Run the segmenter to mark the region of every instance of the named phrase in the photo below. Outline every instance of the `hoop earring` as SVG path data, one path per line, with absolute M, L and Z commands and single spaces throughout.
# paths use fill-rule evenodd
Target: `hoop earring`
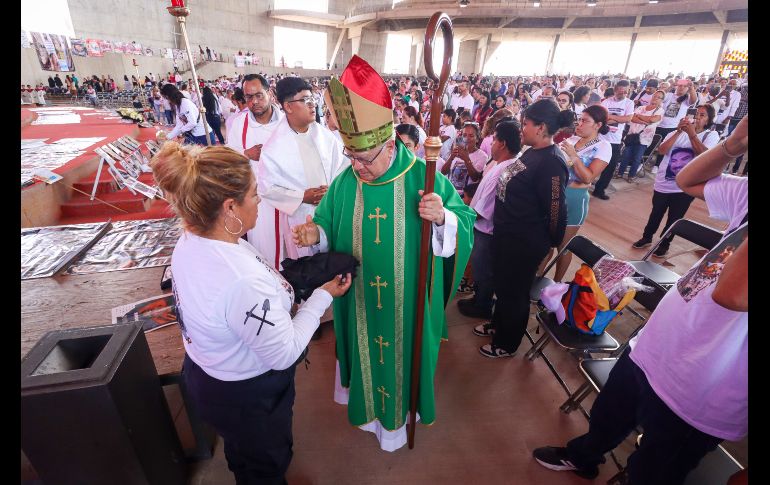
M 227 215 L 223 225 L 225 229 L 229 234 L 234 235 L 240 235 L 243 228 L 243 223 L 241 219 L 234 215 L 230 215 L 229 217 L 231 217 L 235 219 L 240 225 L 239 229 L 236 231 L 231 231 L 227 226 Z

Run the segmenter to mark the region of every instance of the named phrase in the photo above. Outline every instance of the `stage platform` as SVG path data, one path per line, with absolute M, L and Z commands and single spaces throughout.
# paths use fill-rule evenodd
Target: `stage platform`
M 168 217 L 172 215 L 166 203 L 161 200 L 151 200 L 140 194 L 133 194 L 126 189 L 120 190 L 105 169 L 101 175 L 96 197 L 104 201 L 92 200 L 77 190 L 91 194 L 100 158 L 93 150 L 128 135 L 140 142 L 155 138 L 155 128 L 140 128 L 136 123 L 126 123 L 115 112 L 104 109 L 60 105 L 44 107 L 21 106 L 21 138 L 23 157 L 25 144 L 41 143 L 51 165 L 45 167 L 64 177 L 50 186 L 39 181 L 22 188 L 21 227 L 33 227 L 115 220 L 136 220 Z M 152 174 L 143 174 L 139 180 L 152 185 Z M 64 145 L 61 151 L 76 154 L 70 158 L 64 153 L 55 153 L 58 145 Z M 22 182 L 29 177 L 29 165 L 26 172 L 22 169 Z M 92 144 L 81 140 L 79 147 L 77 139 L 94 139 Z M 29 147 L 29 151 L 34 159 L 35 147 Z M 30 163 L 40 163 L 39 159 Z

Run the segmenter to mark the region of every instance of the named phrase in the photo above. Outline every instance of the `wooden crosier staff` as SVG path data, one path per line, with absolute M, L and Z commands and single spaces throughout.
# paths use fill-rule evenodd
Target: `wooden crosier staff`
M 451 21 L 447 13 L 437 12 L 431 18 L 426 29 L 424 45 L 424 62 L 427 76 L 438 84 L 432 95 L 430 133 L 424 144 L 425 150 L 426 169 L 424 195 L 433 193 L 435 178 L 435 163 L 442 145 L 439 135 L 440 119 L 443 106 L 441 101 L 450 72 L 453 52 L 453 34 Z M 427 264 L 430 247 L 431 222 L 422 219 L 416 321 L 412 357 L 410 400 L 408 427 L 408 447 L 413 450 L 416 425 L 416 415 L 420 386 L 420 374 L 426 292 Z M 433 43 L 438 27 L 442 29 L 444 40 L 444 52 L 440 80 L 435 74 L 433 68 Z

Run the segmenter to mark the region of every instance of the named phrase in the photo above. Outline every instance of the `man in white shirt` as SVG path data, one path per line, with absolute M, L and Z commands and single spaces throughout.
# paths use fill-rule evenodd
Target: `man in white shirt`
M 601 138 L 609 142 L 612 148 L 612 157 L 609 164 L 605 168 L 596 184 L 592 195 L 603 200 L 608 200 L 609 196 L 605 194 L 605 190 L 611 180 L 620 157 L 622 137 L 626 124 L 631 121 L 634 111 L 634 103 L 627 96 L 630 82 L 626 80 L 619 80 L 615 87 L 614 97 L 605 99 L 601 104 L 609 111 L 608 124 L 610 131 L 604 135 L 600 135 Z
M 473 109 L 474 101 L 473 96 L 469 93 L 468 89 L 468 85 L 467 81 L 462 81 L 458 84 L 459 94 L 453 94 L 450 101 L 450 107 L 456 111 L 461 107 L 469 112 Z
M 247 109 L 240 113 L 231 113 L 228 122 L 226 145 L 250 159 L 252 168 L 256 176 L 258 172 L 259 162 L 263 145 L 270 137 L 283 116 L 270 102 L 267 81 L 259 74 L 249 74 L 243 80 L 243 90 Z M 259 216 L 255 227 L 247 233 L 247 240 L 267 259 L 272 263 L 273 259 L 268 258 L 275 250 L 275 208 L 263 198 L 258 205 Z

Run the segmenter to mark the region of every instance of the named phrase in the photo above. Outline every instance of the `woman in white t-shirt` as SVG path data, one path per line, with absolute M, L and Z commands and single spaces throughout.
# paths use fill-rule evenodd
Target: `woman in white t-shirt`
M 612 148 L 608 142 L 599 136 L 609 132 L 608 119 L 609 113 L 606 108 L 600 105 L 593 105 L 583 110 L 575 129 L 575 135 L 561 142 L 560 147 L 566 155 L 569 172 L 569 178 L 565 192 L 567 208 L 567 225 L 564 236 L 558 250 L 562 249 L 571 238 L 577 234 L 587 217 L 590 199 L 588 190 L 592 182 L 597 179 L 608 164 L 612 157 Z M 565 252 L 556 263 L 554 281 L 561 281 L 569 266 L 571 259 L 571 252 Z M 554 249 L 550 249 L 548 255 L 541 265 L 541 270 L 550 259 Z
M 631 246 L 640 249 L 652 245 L 652 237 L 659 227 L 664 215 L 668 212 L 668 218 L 661 234 L 665 232 L 675 221 L 684 217 L 694 197 L 683 192 L 678 186 L 675 179 L 680 170 L 698 155 L 717 144 L 719 140 L 719 133 L 710 129 L 713 125 L 715 117 L 714 107 L 708 104 L 697 108 L 694 123 L 686 117 L 681 119 L 677 128 L 664 139 L 657 149 L 659 154 L 665 155 L 657 172 L 652 199 L 652 209 L 641 238 Z M 661 243 L 652 256 L 663 257 L 669 250 L 670 238 Z
M 256 224 L 259 200 L 255 178 L 248 159 L 227 147 L 191 147 L 168 141 L 153 159 L 152 168 L 157 183 L 169 197 L 185 228 L 172 255 L 173 289 L 185 353 L 182 375 L 189 396 L 200 414 L 224 439 L 225 457 L 237 483 L 281 483 L 292 458 L 292 409 L 295 395 L 294 384 L 295 363 L 302 357 L 324 311 L 332 302 L 332 298 L 343 295 L 350 286 L 350 275 L 336 277 L 319 288 L 295 312 L 293 288 L 242 236 Z
M 636 175 L 643 155 L 654 137 L 656 128 L 662 117 L 663 111 L 661 104 L 666 95 L 663 91 L 657 90 L 653 94 L 646 105 L 640 106 L 636 109 L 632 118 L 629 131 L 626 137 L 616 178 L 622 178 L 627 166 L 631 165 L 627 180 L 630 184 Z
M 207 144 L 205 136 L 206 132 L 200 112 L 196 105 L 191 102 L 183 93 L 174 86 L 170 84 L 165 84 L 161 89 L 161 95 L 168 100 L 175 114 L 176 118 L 175 126 L 170 133 L 166 137 L 171 140 L 182 135 L 187 142 L 194 143 L 199 145 L 206 146 Z M 209 127 L 209 132 L 211 139 L 211 144 L 214 145 L 213 134 Z

